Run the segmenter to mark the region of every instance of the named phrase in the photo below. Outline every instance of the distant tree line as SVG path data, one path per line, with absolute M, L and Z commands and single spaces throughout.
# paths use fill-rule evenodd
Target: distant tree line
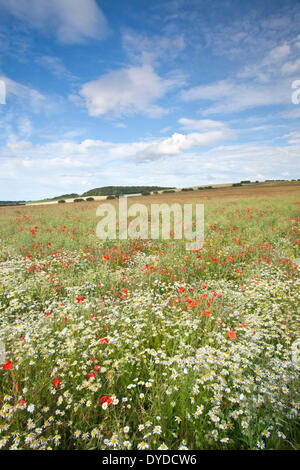
M 14 206 L 25 205 L 25 201 L 0 201 L 0 205 L 1 207 L 4 206 Z

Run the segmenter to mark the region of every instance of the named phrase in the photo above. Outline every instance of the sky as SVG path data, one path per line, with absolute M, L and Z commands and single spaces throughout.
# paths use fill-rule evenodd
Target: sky
M 211 0 L 82 0 L 0 0 L 0 200 L 36 200 L 74 192 L 79 194 L 93 188 L 111 185 L 154 185 L 179 187 L 271 179 L 299 179 L 300 174 L 300 3 L 295 0 Z

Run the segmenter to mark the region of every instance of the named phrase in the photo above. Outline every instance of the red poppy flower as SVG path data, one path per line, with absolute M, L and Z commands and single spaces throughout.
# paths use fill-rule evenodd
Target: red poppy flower
M 6 362 L 8 363 L 3 364 L 2 368 L 6 370 L 10 370 L 13 369 L 13 365 L 11 361 Z
M 228 331 L 228 335 L 230 339 L 236 339 L 236 333 L 233 331 Z
M 60 383 L 60 379 L 58 377 L 56 380 L 55 378 L 53 382 L 55 387 L 58 388 L 58 387 Z
M 210 316 L 211 314 L 211 312 L 207 309 L 203 311 L 201 315 L 204 316 Z
M 101 337 L 99 340 L 99 341 L 101 344 L 105 344 L 109 343 L 109 340 L 107 338 Z
M 78 297 L 76 299 L 78 303 L 82 302 L 86 299 L 82 296 Z
M 101 405 L 105 403 L 107 403 L 108 406 L 111 405 L 111 396 L 102 396 L 100 399 L 99 404 L 101 404 Z

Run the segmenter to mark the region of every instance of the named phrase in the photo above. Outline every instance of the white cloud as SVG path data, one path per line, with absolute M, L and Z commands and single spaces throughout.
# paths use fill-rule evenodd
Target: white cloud
M 193 147 L 212 146 L 216 145 L 216 143 L 234 136 L 233 132 L 228 129 L 220 129 L 216 130 L 201 133 L 197 132 L 184 135 L 179 133 L 175 133 L 170 137 L 157 142 L 152 143 L 141 152 L 136 154 L 135 159 L 139 161 L 159 159 L 165 156 L 176 156 Z
M 292 78 L 298 79 L 297 73 L 300 71 L 300 64 L 299 53 L 297 49 L 297 37 L 293 36 L 288 40 L 283 41 L 269 49 L 267 53 L 262 56 L 261 52 L 258 53 L 258 58 L 248 59 L 247 63 L 236 74 L 234 78 L 233 77 L 204 85 L 195 86 L 187 90 L 182 91 L 181 96 L 184 101 L 188 102 L 201 100 L 201 113 L 203 115 L 241 111 L 262 106 L 283 105 L 291 105 L 291 82 Z M 209 101 L 214 104 L 208 105 Z
M 126 128 L 127 126 L 127 125 L 121 122 L 117 123 L 115 125 L 116 128 Z
M 258 82 L 264 83 L 272 81 L 273 83 L 277 83 L 281 76 L 296 71 L 288 64 L 294 64 L 294 62 L 298 56 L 298 52 L 295 48 L 295 37 L 284 43 L 272 48 L 262 59 L 248 62 L 237 75 L 238 78 L 247 79 L 253 79 Z
M 294 131 L 288 134 L 283 136 L 283 138 L 286 138 L 288 143 L 291 144 L 300 144 L 300 132 Z
M 171 137 L 158 140 L 156 139 L 125 143 L 121 142 L 117 143 L 106 142 L 101 140 L 90 139 L 86 139 L 78 143 L 71 140 L 65 140 L 41 144 L 32 145 L 31 142 L 20 140 L 14 140 L 8 143 L 0 152 L 0 157 L 5 158 L 10 158 L 14 157 L 30 160 L 34 166 L 37 164 L 46 167 L 53 164 L 68 167 L 69 165 L 88 168 L 96 164 L 107 164 L 115 162 L 116 160 L 133 162 L 156 159 L 168 156 L 176 156 L 191 148 L 211 146 L 234 135 L 230 129 L 221 129 L 201 133 L 192 133 L 184 135 L 179 133 L 174 133 Z
M 202 100 L 212 101 L 216 104 L 212 106 L 202 110 L 203 115 L 218 113 L 239 111 L 256 107 L 261 106 L 283 104 L 291 103 L 291 97 L 290 84 L 281 82 L 269 84 L 262 84 L 247 82 L 238 82 L 231 80 L 223 80 L 212 84 L 195 87 L 181 93 L 183 101 L 193 101 Z
M 48 32 L 54 30 L 57 36 L 58 40 L 64 43 L 77 43 L 89 38 L 101 39 L 106 35 L 108 30 L 105 18 L 96 1 L 94 0 L 0 0 L 0 7 L 6 9 L 13 15 L 23 22 L 28 24 L 32 27 Z
M 300 72 L 300 58 L 298 58 L 293 61 L 289 61 L 284 63 L 281 68 L 281 73 L 284 75 L 290 75 Z
M 293 4 L 285 4 L 280 7 L 277 5 L 273 10 L 273 14 L 262 15 L 259 8 L 253 8 L 243 14 L 234 15 L 229 22 L 226 14 L 222 20 L 212 7 L 211 12 L 211 22 L 208 22 L 206 17 L 200 14 L 198 18 L 192 17 L 193 23 L 198 25 L 204 35 L 206 42 L 206 46 L 210 46 L 215 54 L 219 56 L 240 59 L 249 62 L 260 60 L 262 56 L 281 45 L 287 39 L 299 34 L 300 7 L 295 1 Z M 281 52 L 277 50 L 277 55 L 274 51 L 274 58 Z M 213 21 L 214 27 L 211 26 Z
M 0 80 L 4 80 L 6 87 L 6 96 L 7 94 L 6 101 L 8 105 L 10 101 L 10 95 L 11 95 L 18 99 L 23 103 L 28 103 L 33 111 L 38 112 L 42 109 L 48 108 L 50 104 L 46 98 L 46 97 L 36 90 L 25 85 L 19 83 L 5 76 L 0 76 Z
M 282 44 L 284 45 L 277 46 L 272 49 L 267 56 L 265 60 L 265 63 L 276 63 L 284 59 L 290 54 L 291 50 L 291 48 L 289 44 Z
M 23 137 L 29 138 L 31 136 L 33 129 L 31 120 L 28 117 L 24 116 L 19 119 L 18 126 L 19 135 Z
M 62 61 L 59 57 L 49 56 L 41 56 L 37 58 L 37 62 L 41 65 L 48 69 L 53 75 L 60 79 L 74 80 L 75 78 L 66 68 Z
M 179 84 L 175 79 L 163 79 L 154 71 L 151 65 L 144 65 L 140 67 L 132 67 L 115 70 L 103 75 L 97 80 L 88 82 L 81 87 L 80 94 L 91 116 L 97 116 L 109 114 L 118 116 L 123 115 L 139 113 L 146 114 L 152 117 L 159 117 L 167 111 L 154 103 L 161 98 L 170 90 Z
M 28 141 L 19 141 L 17 142 L 8 142 L 7 145 L 7 149 L 12 151 L 14 153 L 15 151 L 19 152 L 17 151 L 27 150 L 32 148 L 32 143 Z
M 298 105 L 294 105 L 293 109 L 288 112 L 282 114 L 281 117 L 283 117 L 285 119 L 296 119 L 300 118 L 300 106 Z
M 91 188 L 108 185 L 147 184 L 184 187 L 203 184 L 240 181 L 247 178 L 252 180 L 283 177 L 287 173 L 293 177 L 299 177 L 300 167 L 300 144 L 275 146 L 249 143 L 214 146 L 211 150 L 196 150 L 190 153 L 178 150 L 185 148 L 192 143 L 199 144 L 199 139 L 187 135 L 185 140 L 182 136 L 151 142 L 158 149 L 158 144 L 164 144 L 159 149 L 163 154 L 167 149 L 167 154 L 162 155 L 158 166 L 157 158 L 137 161 L 130 157 L 141 154 L 149 148 L 150 142 L 114 143 L 88 139 L 79 143 L 70 141 L 39 145 L 32 145 L 28 142 L 15 142 L 0 150 L 0 170 L 1 188 L 6 200 L 27 199 L 54 196 L 69 192 L 83 192 Z M 169 156 L 170 148 L 173 154 Z
M 129 29 L 126 29 L 122 35 L 122 44 L 125 51 L 128 56 L 132 61 L 144 64 L 147 63 L 154 63 L 157 59 L 161 59 L 163 56 L 164 62 L 175 59 L 185 48 L 186 46 L 183 34 L 167 35 L 151 35 L 151 38 L 145 34 L 139 33 Z
M 186 118 L 182 118 L 178 120 L 178 123 L 181 124 L 181 129 L 184 130 L 192 130 L 205 131 L 213 129 L 217 129 L 225 126 L 224 122 L 207 119 L 197 120 L 195 120 Z

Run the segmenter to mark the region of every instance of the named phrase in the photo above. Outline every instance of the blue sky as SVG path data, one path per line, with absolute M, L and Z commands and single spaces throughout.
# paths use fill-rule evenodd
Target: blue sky
M 188 187 L 192 185 L 225 183 L 243 180 L 287 179 L 300 178 L 300 22 L 300 5 L 298 1 L 286 0 L 229 1 L 175 0 L 155 1 L 139 0 L 0 0 L 0 85 L 6 89 L 5 103 L 0 93 L 0 200 L 37 199 L 73 192 L 81 193 L 91 188 L 110 185 L 154 185 Z

